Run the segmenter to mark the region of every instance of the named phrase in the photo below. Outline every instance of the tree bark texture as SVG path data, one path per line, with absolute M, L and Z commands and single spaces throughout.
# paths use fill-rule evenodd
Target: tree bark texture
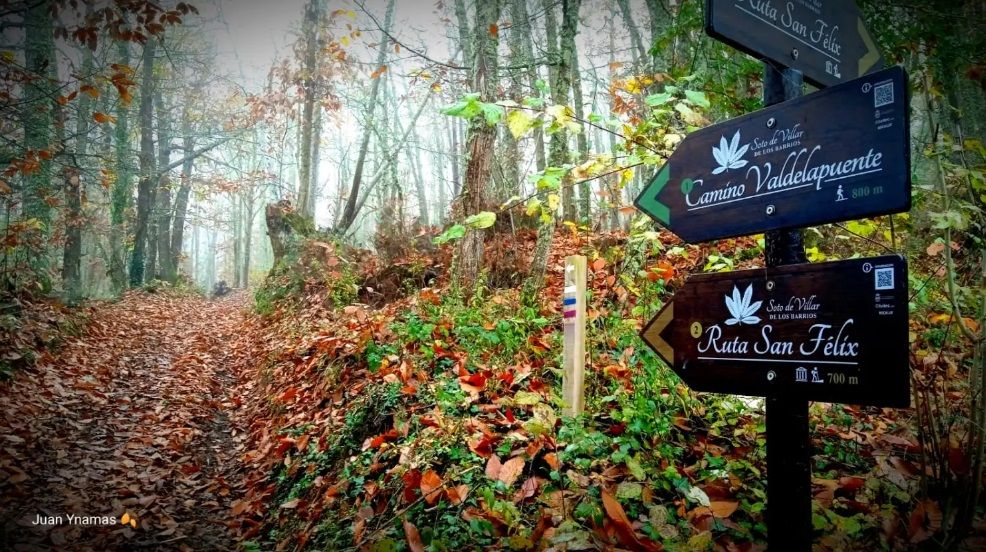
M 472 124 L 466 146 L 467 162 L 462 194 L 460 198 L 463 218 L 487 209 L 496 137 L 496 127 L 488 125 L 482 118 L 478 118 Z M 475 13 L 473 80 L 473 89 L 479 92 L 482 101 L 489 102 L 495 101 L 498 63 L 497 55 L 498 35 L 492 31 L 500 15 L 500 0 L 477 2 Z M 469 228 L 460 243 L 453 277 L 460 290 L 470 295 L 474 288 L 482 265 L 484 253 L 484 230 Z
M 136 224 L 134 235 L 134 247 L 130 263 L 129 279 L 131 287 L 138 287 L 144 282 L 145 270 L 145 256 L 147 245 L 150 211 L 153 203 L 155 158 L 153 135 L 153 104 L 155 81 L 153 68 L 157 41 L 150 38 L 144 46 L 141 63 L 141 92 L 139 110 L 140 136 L 139 168 L 140 174 L 138 186 Z

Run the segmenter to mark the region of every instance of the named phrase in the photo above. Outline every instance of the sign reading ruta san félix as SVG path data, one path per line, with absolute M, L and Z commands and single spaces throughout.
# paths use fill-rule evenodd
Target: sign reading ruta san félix
M 784 228 L 791 228 L 907 211 L 911 201 L 909 158 L 909 118 L 906 72 L 897 66 L 865 77 L 696 131 L 686 137 L 658 173 L 635 200 L 635 205 L 687 242 L 693 243 Z
M 646 327 L 641 336 L 691 388 L 700 391 L 759 396 L 783 395 L 815 401 L 902 407 L 909 405 L 907 263 L 899 256 L 880 257 L 724 273 L 702 274 L 690 277 L 674 298 Z
M 754 56 L 768 58 L 784 66 L 800 70 L 808 81 L 823 87 L 840 84 L 880 69 L 884 65 L 879 51 L 861 19 L 859 11 L 852 0 L 708 0 L 706 8 L 706 30 L 708 34 Z

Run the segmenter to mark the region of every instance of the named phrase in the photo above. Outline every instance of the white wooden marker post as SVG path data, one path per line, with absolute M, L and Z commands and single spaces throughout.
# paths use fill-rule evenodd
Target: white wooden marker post
M 586 290 L 587 262 L 586 256 L 570 256 L 566 258 L 563 300 L 564 347 L 563 352 L 563 399 L 565 406 L 563 413 L 568 416 L 575 416 L 581 414 L 584 408 L 585 330 L 586 326 L 585 292 Z

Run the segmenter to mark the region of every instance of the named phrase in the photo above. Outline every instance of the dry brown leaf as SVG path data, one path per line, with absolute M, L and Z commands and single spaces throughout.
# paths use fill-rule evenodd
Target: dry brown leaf
M 424 552 L 426 550 L 420 535 L 416 527 L 404 517 L 403 526 L 408 545 L 412 552 Z
M 498 456 L 494 454 L 489 459 L 486 466 L 485 471 L 486 476 L 490 479 L 494 479 L 495 480 L 499 478 L 499 475 L 502 468 L 502 464 Z
M 512 487 L 523 472 L 525 464 L 524 459 L 520 456 L 515 456 L 504 463 L 499 471 L 498 479 L 508 487 Z
M 659 552 L 664 549 L 659 545 L 649 540 L 639 538 L 634 531 L 632 525 L 623 508 L 607 489 L 603 489 L 601 494 L 603 504 L 607 517 L 612 523 L 621 544 L 631 550 L 641 550 L 647 552 Z
M 738 509 L 739 503 L 736 501 L 711 501 L 710 505 L 710 509 L 716 518 L 727 518 L 731 515 Z
M 463 484 L 456 486 L 446 488 L 446 494 L 451 504 L 456 506 L 461 504 L 465 501 L 470 491 L 470 486 Z

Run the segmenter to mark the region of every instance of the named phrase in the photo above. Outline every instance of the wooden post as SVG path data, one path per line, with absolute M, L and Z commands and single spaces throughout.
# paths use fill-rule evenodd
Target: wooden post
M 808 401 L 781 395 L 766 397 L 767 467 L 768 483 L 767 493 L 768 549 L 795 552 L 810 552 L 812 547 L 811 494 L 811 456 L 808 413 Z M 767 273 L 773 267 L 806 262 L 801 229 L 767 232 L 765 237 Z M 802 74 L 794 69 L 778 69 L 766 61 L 764 67 L 764 105 L 768 106 L 802 96 Z
M 564 348 L 563 353 L 563 400 L 565 404 L 563 414 L 567 416 L 577 416 L 584 411 L 584 384 L 586 312 L 585 305 L 586 295 L 587 261 L 586 256 L 568 256 L 566 260 L 564 284 L 563 303 Z

